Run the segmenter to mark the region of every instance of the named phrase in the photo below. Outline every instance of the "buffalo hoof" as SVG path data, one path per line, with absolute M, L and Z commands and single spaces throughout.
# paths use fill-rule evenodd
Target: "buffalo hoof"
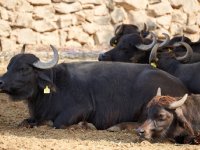
M 80 122 L 77 124 L 75 124 L 68 127 L 67 128 L 71 130 L 83 129 L 84 130 L 97 130 L 95 126 L 91 123 L 85 122 Z
M 110 128 L 107 129 L 107 131 L 114 132 L 118 132 L 123 130 L 130 131 L 135 133 L 136 132 L 135 129 L 139 127 L 140 124 L 136 122 L 122 122 L 124 123 L 120 123 L 110 127 Z
M 123 130 L 118 126 L 113 126 L 107 129 L 106 130 L 110 132 L 118 132 Z
M 19 127 L 23 127 L 30 128 L 37 127 L 37 123 L 32 120 L 28 119 L 24 119 L 18 126 Z
M 77 124 L 81 127 L 80 128 L 84 129 L 88 130 L 86 129 L 93 130 L 97 130 L 95 126 L 91 123 L 85 122 L 80 122 Z

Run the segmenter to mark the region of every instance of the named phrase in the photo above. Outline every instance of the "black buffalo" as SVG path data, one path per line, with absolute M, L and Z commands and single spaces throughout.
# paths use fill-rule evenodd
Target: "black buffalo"
M 117 26 L 115 30 L 115 36 L 111 38 L 110 43 L 111 46 L 115 47 L 118 43 L 120 39 L 123 35 L 134 33 L 138 34 L 142 37 L 146 37 L 149 33 L 149 31 L 147 31 L 147 27 L 145 23 L 144 26 L 144 28 L 140 31 L 138 27 L 136 25 L 130 24 L 124 24 Z
M 189 44 L 182 42 L 178 43 L 183 46 L 186 47 L 187 51 L 185 55 L 180 57 L 177 57 L 173 55 L 175 53 L 171 52 L 161 53 L 158 57 L 157 54 L 158 44 L 156 44 L 152 50 L 149 61 L 151 63 L 153 62 L 157 64 L 157 67 L 173 75 L 181 80 L 185 85 L 191 93 L 200 93 L 200 76 L 199 72 L 200 68 L 200 62 L 193 63 L 189 64 L 184 64 L 180 62 L 184 61 L 183 62 L 187 61 L 186 62 L 190 60 L 193 54 L 193 51 Z
M 152 48 L 156 43 L 157 42 L 157 38 L 154 34 L 150 32 L 153 38 L 152 39 L 146 38 L 142 38 L 139 34 L 135 33 L 123 35 L 120 39 L 117 45 L 112 49 L 102 54 L 100 54 L 98 60 L 101 61 L 115 61 L 124 62 L 143 63 L 148 63 L 148 59 Z M 162 47 L 169 43 L 169 36 L 166 34 L 164 34 L 166 38 L 166 40 L 161 42 L 160 47 Z
M 64 63 L 57 65 L 58 59 L 58 54 L 56 49 L 52 46 L 51 46 L 54 52 L 54 59 L 47 63 L 41 62 L 34 54 L 18 54 L 11 59 L 6 72 L 0 79 L 0 87 L 1 91 L 7 93 L 15 101 L 23 99 L 27 101 L 30 114 L 30 118 L 24 120 L 31 126 L 39 125 L 46 121 L 52 121 L 55 128 L 62 128 L 82 121 L 91 123 L 95 125 L 97 129 L 105 129 L 118 123 L 130 121 L 138 121 L 141 116 L 141 114 L 143 107 L 154 95 L 158 87 L 161 86 L 164 94 L 168 94 L 174 96 L 181 96 L 188 91 L 187 90 L 180 80 L 163 71 L 152 68 L 150 65 L 138 64 L 103 62 L 88 62 Z
M 118 40 L 118 45 L 114 48 L 104 53 L 99 55 L 99 61 L 117 61 L 124 62 L 143 63 L 148 63 L 149 58 L 151 49 L 152 49 L 152 45 L 148 46 L 138 47 L 140 45 L 144 44 L 148 44 L 152 42 L 152 40 L 143 38 L 137 33 L 137 35 L 136 32 L 132 34 L 126 34 L 122 36 L 120 36 L 120 40 Z M 199 62 L 200 60 L 200 40 L 196 42 L 192 42 L 188 37 L 182 36 L 178 36 L 172 37 L 170 40 L 169 35 L 165 34 L 166 39 L 164 42 L 158 40 L 159 43 L 163 42 L 162 43 L 159 47 L 163 49 L 158 49 L 161 51 L 165 51 L 171 49 L 173 49 L 174 53 L 177 57 L 183 56 L 185 52 L 185 48 L 181 45 L 177 45 L 178 42 L 185 42 L 189 44 L 192 48 L 194 52 L 189 62 L 188 60 L 187 63 L 192 63 Z M 156 37 L 152 38 L 155 39 L 155 38 Z

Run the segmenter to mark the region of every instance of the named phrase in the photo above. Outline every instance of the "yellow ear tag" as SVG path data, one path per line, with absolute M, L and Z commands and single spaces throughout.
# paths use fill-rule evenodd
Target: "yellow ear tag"
M 113 47 L 116 47 L 116 44 L 112 44 Z
M 168 47 L 168 52 L 172 52 L 173 51 L 169 48 Z
M 157 68 L 157 66 L 155 62 L 153 62 L 149 64 L 151 65 L 151 66 L 155 68 Z
M 47 85 L 44 89 L 44 94 L 49 94 L 50 92 L 50 90 L 48 86 Z

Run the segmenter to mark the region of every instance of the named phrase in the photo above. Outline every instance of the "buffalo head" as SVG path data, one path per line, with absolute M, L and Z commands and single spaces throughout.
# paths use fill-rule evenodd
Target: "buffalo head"
M 147 39 L 143 39 L 137 34 L 133 33 L 131 34 L 127 34 L 121 37 L 120 41 L 119 42 L 116 47 L 104 53 L 99 55 L 99 61 L 115 61 L 130 62 L 143 61 L 140 59 L 144 59 L 145 56 L 146 58 L 147 53 L 150 53 L 150 49 L 153 47 L 156 42 L 156 37 L 152 32 L 151 35 L 153 36 L 153 40 Z
M 117 61 L 124 62 L 143 63 L 148 63 L 148 59 L 150 54 L 151 48 L 156 44 L 157 40 L 157 39 L 156 35 L 151 32 L 150 33 L 151 37 L 152 35 L 152 39 L 146 38 L 141 38 L 141 36 L 140 35 L 135 33 L 129 34 L 122 36 L 119 42 L 116 47 L 104 53 L 100 54 L 98 60 L 101 61 Z M 168 43 L 169 39 L 169 36 L 166 34 L 164 34 L 166 38 L 164 41 L 163 40 L 159 46 L 159 47 L 163 47 L 164 46 Z
M 194 134 L 191 123 L 187 120 L 183 112 L 183 106 L 185 102 L 187 99 L 188 95 L 186 94 L 181 98 L 176 98 L 168 96 L 161 96 L 161 92 L 157 92 L 157 95 L 148 103 L 147 108 L 147 118 L 145 122 L 137 129 L 137 132 L 141 138 L 144 138 L 149 140 L 156 139 L 171 138 L 176 140 L 176 138 L 182 136 L 189 135 L 193 136 Z M 157 90 L 160 91 L 160 89 Z
M 141 35 L 141 37 L 146 37 L 149 33 L 149 31 L 147 31 L 147 27 L 145 23 L 144 26 L 144 28 L 140 31 L 137 26 L 130 24 L 122 24 L 118 26 L 117 26 L 115 30 L 115 35 L 112 39 L 111 37 L 110 44 L 111 46 L 115 47 L 118 43 L 120 39 L 123 35 L 134 33 Z
M 32 54 L 26 54 L 24 53 L 25 49 L 25 44 L 22 49 L 22 53 L 19 54 L 14 56 L 10 61 L 7 68 L 7 72 L 1 77 L 0 78 L 0 88 L 1 92 L 4 92 L 10 95 L 13 100 L 20 99 L 27 99 L 31 97 L 36 93 L 37 93 L 39 89 L 44 89 L 46 85 L 47 86 L 52 90 L 56 89 L 55 88 L 54 85 L 52 81 L 46 73 L 45 70 L 47 70 L 51 68 L 57 64 L 58 60 L 58 53 L 56 49 L 56 48 L 51 45 L 54 55 L 53 59 L 50 61 L 45 63 L 40 61 L 39 58 Z

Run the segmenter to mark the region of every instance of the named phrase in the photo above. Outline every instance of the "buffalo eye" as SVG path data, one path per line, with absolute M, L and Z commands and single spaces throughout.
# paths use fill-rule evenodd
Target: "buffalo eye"
M 19 72 L 24 75 L 30 72 L 31 70 L 32 69 L 28 66 L 24 66 L 20 68 L 19 67 L 18 72 Z

